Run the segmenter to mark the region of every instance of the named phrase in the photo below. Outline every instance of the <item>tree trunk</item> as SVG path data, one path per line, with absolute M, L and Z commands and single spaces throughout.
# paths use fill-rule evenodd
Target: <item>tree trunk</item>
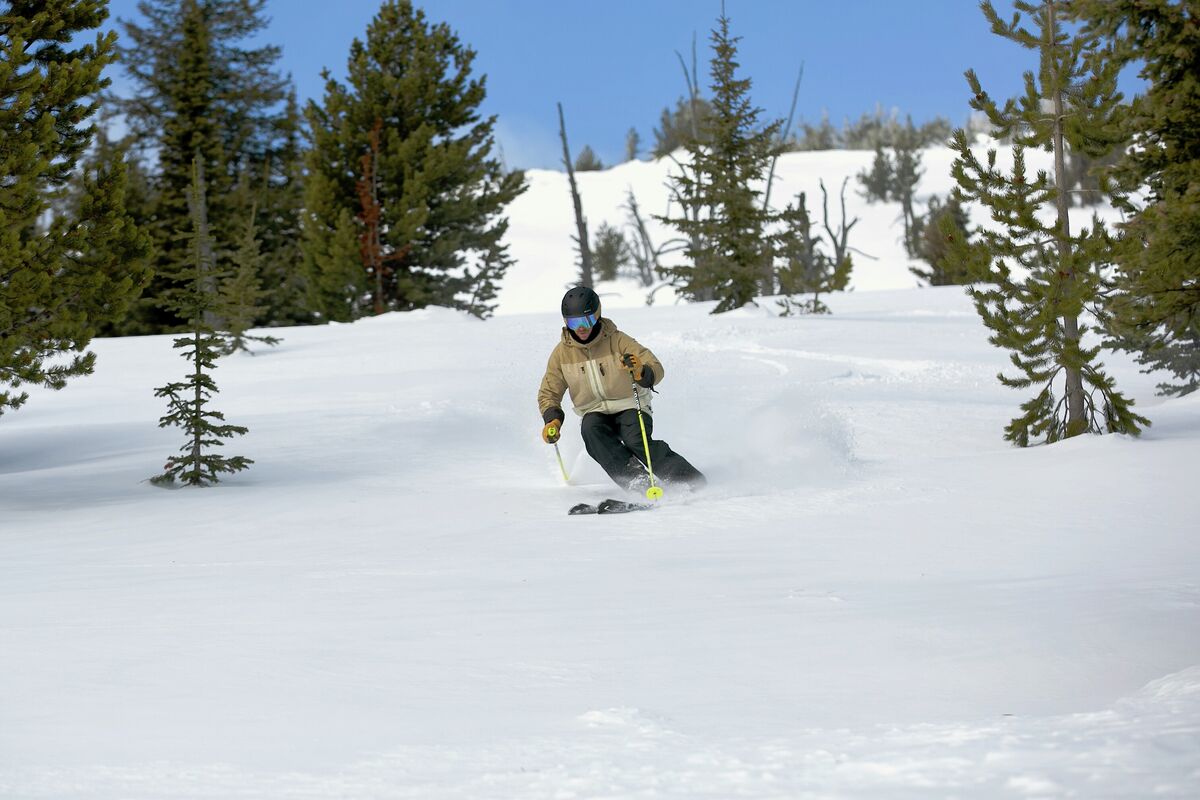
M 583 214 L 581 198 L 578 191 L 566 133 L 564 116 L 561 103 L 557 104 L 560 123 L 560 132 L 563 148 L 563 159 L 567 170 L 573 202 L 581 260 L 580 285 L 589 287 L 593 286 L 593 278 L 590 246 L 587 229 L 586 219 Z
M 356 186 L 359 195 L 361 210 L 359 217 L 363 224 L 363 230 L 359 237 L 361 261 L 372 279 L 372 313 L 377 316 L 386 310 L 384 278 L 385 260 L 381 236 L 382 218 L 382 207 L 379 201 L 378 168 L 380 148 L 380 137 L 383 121 L 378 117 L 370 133 L 368 150 L 360 160 L 361 175 Z
M 642 285 L 646 287 L 650 286 L 654 281 L 659 269 L 658 252 L 654 247 L 642 217 L 633 191 L 630 188 L 627 192 L 627 207 L 636 230 L 639 252 L 633 253 Z
M 193 399 L 193 404 L 190 410 L 192 429 L 191 460 L 194 473 L 191 479 L 186 482 L 193 485 L 203 482 L 199 478 L 202 455 L 202 442 L 204 422 L 203 415 L 203 397 L 202 388 L 203 368 L 201 360 L 202 334 L 198 330 L 193 332 L 193 354 L 194 368 L 192 379 L 194 392 Z
M 1055 182 L 1057 190 L 1057 233 L 1060 268 L 1060 279 L 1064 285 L 1064 292 L 1075 280 L 1074 272 L 1061 266 L 1066 259 L 1070 246 L 1069 196 L 1068 192 L 1063 127 L 1065 111 L 1057 57 L 1053 50 L 1057 33 L 1056 0 L 1048 0 L 1047 7 L 1048 22 L 1047 29 L 1049 40 L 1045 45 L 1051 68 L 1054 115 L 1053 142 L 1055 165 Z M 1068 366 L 1066 372 L 1067 425 L 1066 436 L 1070 437 L 1086 432 L 1088 426 L 1086 418 L 1082 375 L 1079 369 Z M 1065 338 L 1072 346 L 1077 347 L 1080 338 L 1078 320 L 1075 316 L 1064 316 L 1062 320 Z

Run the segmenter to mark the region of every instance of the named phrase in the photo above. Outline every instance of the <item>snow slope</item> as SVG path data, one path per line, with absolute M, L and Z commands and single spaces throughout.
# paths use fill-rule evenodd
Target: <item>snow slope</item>
M 1127 359 L 1108 358 L 1119 382 L 1156 424 L 1143 438 L 1091 437 L 1024 451 L 1005 446 L 1000 432 L 1022 398 L 993 379 L 1004 365 L 959 289 L 867 289 L 833 297 L 834 316 L 779 319 L 767 306 L 712 317 L 709 306 L 610 302 L 611 318 L 660 356 L 668 371 L 655 405 L 656 431 L 711 477 L 711 490 L 692 498 L 670 493 L 658 510 L 616 517 L 566 517 L 570 504 L 615 494 L 582 450 L 573 418 L 561 443 L 573 483 L 564 487 L 552 451 L 541 443 L 534 393 L 559 324 L 554 307 L 572 268 L 537 260 L 536 219 L 514 219 L 514 250 L 529 253 L 504 291 L 505 313 L 485 323 L 439 309 L 285 332 L 279 349 L 221 363 L 219 409 L 251 432 L 227 449 L 257 462 L 216 489 L 166 491 L 146 484 L 181 438 L 154 425 L 164 408 L 151 391 L 185 370 L 166 336 L 97 341 L 98 373 L 0 420 L 0 798 L 400 798 L 1195 797 L 1200 786 L 1200 552 L 1193 466 L 1200 451 L 1200 397 L 1163 402 Z M 521 284 L 554 300 L 536 314 L 520 307 Z M 898 231 L 882 223 L 873 247 L 883 253 Z M 903 263 L 885 265 L 904 284 Z
M 785 154 L 779 159 L 771 192 L 771 206 L 781 208 L 803 192 L 817 233 L 823 225 L 821 182 L 827 187 L 830 224 L 836 231 L 842 221 L 840 205 L 841 189 L 845 181 L 846 223 L 855 220 L 848 243 L 856 249 L 850 288 L 860 290 L 915 288 L 919 282 L 907 269 L 911 263 L 904 249 L 901 205 L 895 202 L 868 204 L 861 195 L 857 175 L 872 168 L 873 151 L 838 151 Z M 528 189 L 511 205 L 510 251 L 516 262 L 503 282 L 499 295 L 499 313 L 533 313 L 556 309 L 563 292 L 577 274 L 573 207 L 566 173 L 545 170 L 527 171 Z M 670 205 L 669 180 L 680 169 L 671 159 L 632 161 L 606 170 L 582 172 L 575 175 L 592 238 L 603 222 L 624 230 L 628 223 L 627 196 L 634 193 L 654 244 L 660 247 L 679 234 L 652 217 L 656 215 L 675 216 L 679 207 Z M 922 175 L 915 194 L 916 211 L 923 214 L 933 194 L 945 201 L 954 184 L 950 171 L 955 153 L 947 147 L 931 147 L 922 152 Z M 598 285 L 608 308 L 643 306 L 648 290 L 629 279 Z M 1089 224 L 1094 211 L 1107 220 L 1115 215 L 1109 207 L 1074 209 L 1073 224 Z M 1052 168 L 1052 156 L 1039 150 L 1026 153 L 1028 171 Z M 998 165 L 1011 168 L 1012 147 L 999 146 Z M 656 304 L 670 304 L 674 298 L 669 288 L 655 293 Z M 978 209 L 970 209 L 974 225 L 987 224 L 987 215 Z M 985 160 L 988 145 L 982 139 L 976 155 Z M 671 265 L 678 256 L 665 254 L 661 263 Z

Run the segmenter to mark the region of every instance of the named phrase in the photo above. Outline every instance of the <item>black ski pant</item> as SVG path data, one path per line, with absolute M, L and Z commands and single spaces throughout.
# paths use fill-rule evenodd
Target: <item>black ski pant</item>
M 588 453 L 618 485 L 624 488 L 638 488 L 638 480 L 644 480 L 645 472 L 642 467 L 646 459 L 638 413 L 635 409 L 611 414 L 596 412 L 586 414 L 582 419 L 581 432 Z M 648 440 L 651 463 L 655 477 L 667 483 L 680 482 L 699 487 L 705 483 L 705 477 L 684 458 L 672 450 L 666 442 L 651 438 L 653 423 L 651 415 L 642 414 Z

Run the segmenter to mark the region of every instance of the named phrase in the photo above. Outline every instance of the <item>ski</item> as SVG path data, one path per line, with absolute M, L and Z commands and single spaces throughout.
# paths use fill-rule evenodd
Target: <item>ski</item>
M 641 503 L 631 502 L 613 499 L 609 499 L 602 502 L 598 509 L 598 514 L 605 514 L 624 513 L 642 510 L 649 510 L 656 506 L 652 503 Z
M 652 508 L 654 504 L 630 502 L 612 498 L 608 498 L 597 504 L 579 503 L 568 510 L 569 515 L 606 514 L 625 513 Z

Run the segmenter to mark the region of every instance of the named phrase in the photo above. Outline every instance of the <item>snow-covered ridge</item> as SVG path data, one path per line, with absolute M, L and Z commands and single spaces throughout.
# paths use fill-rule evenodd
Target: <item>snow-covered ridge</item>
M 850 244 L 867 255 L 856 254 L 850 288 L 858 291 L 910 288 L 920 284 L 908 267 L 914 263 L 904 250 L 900 204 L 894 202 L 870 204 L 864 199 L 857 175 L 870 169 L 875 154 L 871 151 L 834 150 L 785 154 L 779 158 L 771 192 L 772 205 L 782 207 L 803 191 L 817 227 L 823 222 L 820 183 L 828 190 L 830 219 L 835 231 L 841 221 L 840 196 L 842 183 L 848 179 L 845 195 L 847 220 L 859 219 L 850 234 Z M 555 309 L 565 287 L 576 278 L 575 223 L 566 172 L 530 169 L 527 173 L 529 189 L 510 206 L 510 251 L 516 262 L 502 283 L 497 313 L 537 312 Z M 679 168 L 669 157 L 652 161 L 631 161 L 605 170 L 576 173 L 590 235 L 604 222 L 623 229 L 628 222 L 627 193 L 633 191 L 656 246 L 676 237 L 678 233 L 651 218 L 669 212 L 669 179 Z M 915 195 L 917 213 L 923 213 L 931 195 L 946 199 L 954 185 L 950 170 L 956 154 L 948 147 L 938 146 L 922 150 L 922 176 Z M 598 286 L 609 308 L 644 305 L 647 292 L 635 281 L 623 280 Z M 1026 157 L 1029 170 L 1048 169 L 1053 165 L 1050 154 L 1028 150 Z M 1011 147 L 997 147 L 999 165 L 1011 163 Z M 667 289 L 655 294 L 656 303 L 671 303 L 674 295 Z M 1094 209 L 1074 209 L 1081 222 L 1089 221 Z M 980 211 L 972 217 L 975 224 L 987 223 L 986 216 Z M 983 158 L 989 145 L 981 142 L 978 155 Z

